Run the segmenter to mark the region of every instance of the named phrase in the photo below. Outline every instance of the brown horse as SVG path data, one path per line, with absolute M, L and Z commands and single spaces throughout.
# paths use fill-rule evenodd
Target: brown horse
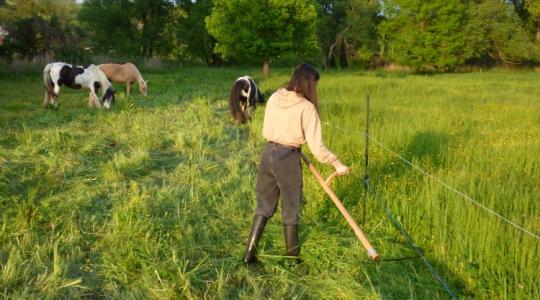
M 122 65 L 109 63 L 110 64 L 102 64 L 98 66 L 105 74 L 109 80 L 113 82 L 124 83 L 126 84 L 126 90 L 129 97 L 131 90 L 132 85 L 135 81 L 138 83 L 140 92 L 142 95 L 147 96 L 147 81 L 145 81 L 137 68 L 134 64 L 130 63 L 126 63 Z

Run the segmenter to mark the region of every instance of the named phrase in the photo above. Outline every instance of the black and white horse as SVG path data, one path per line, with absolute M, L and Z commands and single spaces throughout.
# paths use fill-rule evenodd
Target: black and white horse
M 229 107 L 234 120 L 242 124 L 246 123 L 251 117 L 257 103 L 264 103 L 264 98 L 253 79 L 249 76 L 242 76 L 236 80 L 230 92 Z
M 43 78 L 46 88 L 45 96 L 43 105 L 46 107 L 51 103 L 54 107 L 57 107 L 57 100 L 61 86 L 64 85 L 70 88 L 76 89 L 87 88 L 90 90 L 89 100 L 89 107 L 101 108 L 101 104 L 97 93 L 101 90 L 103 91 L 103 107 L 108 110 L 115 99 L 115 93 L 110 82 L 104 73 L 96 65 L 89 65 L 88 67 L 76 66 L 60 62 L 55 62 L 46 65 L 43 74 Z

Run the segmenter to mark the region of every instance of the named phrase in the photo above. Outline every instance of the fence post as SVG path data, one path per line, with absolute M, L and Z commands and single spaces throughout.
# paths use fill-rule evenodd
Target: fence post
M 369 146 L 369 129 L 370 113 L 369 115 L 370 109 L 370 98 L 369 93 L 366 97 L 366 116 L 365 139 L 365 151 L 364 156 L 365 156 L 364 189 L 363 201 L 362 216 L 362 225 L 365 225 L 366 219 L 366 204 L 367 200 L 368 188 L 369 179 L 368 172 Z

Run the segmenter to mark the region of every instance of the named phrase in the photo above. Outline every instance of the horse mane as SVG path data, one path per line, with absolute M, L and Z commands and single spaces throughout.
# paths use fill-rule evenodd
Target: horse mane
M 229 103 L 230 112 L 235 120 L 243 124 L 248 120 L 240 104 L 240 100 L 242 96 L 242 92 L 245 87 L 250 85 L 249 81 L 242 77 L 237 79 L 230 92 Z
M 134 70 L 136 77 L 137 75 L 137 81 L 140 83 L 142 81 L 144 82 L 145 81 L 137 67 L 132 63 L 130 62 L 128 62 L 123 65 L 127 65 L 133 68 L 133 72 Z

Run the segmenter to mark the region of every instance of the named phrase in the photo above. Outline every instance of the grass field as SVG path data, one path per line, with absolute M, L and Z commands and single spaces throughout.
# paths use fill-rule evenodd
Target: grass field
M 259 69 L 183 68 L 143 73 L 149 81 L 149 97 L 120 95 L 110 112 L 90 110 L 87 106 L 87 92 L 62 89 L 59 110 L 41 108 L 44 91 L 40 71 L 15 76 L 0 74 L 0 296 L 10 298 L 72 298 L 237 299 L 282 298 L 319 299 L 449 299 L 448 295 L 390 222 L 373 197 L 368 198 L 366 225 L 362 227 L 383 259 L 414 257 L 406 260 L 372 262 L 342 217 L 309 173 L 304 168 L 304 203 L 301 220 L 302 265 L 290 266 L 285 260 L 283 231 L 279 211 L 270 222 L 261 242 L 260 265 L 246 268 L 241 261 L 255 204 L 254 186 L 258 160 L 264 141 L 261 135 L 263 108 L 259 108 L 251 125 L 239 127 L 232 124 L 227 107 L 228 90 L 239 75 L 253 74 L 267 97 L 289 78 L 290 69 L 275 69 L 268 80 L 261 81 Z M 371 136 L 439 179 L 538 235 L 540 228 L 540 73 L 520 72 L 493 72 L 425 76 L 353 71 L 323 71 L 319 89 L 325 144 L 354 170 L 351 175 L 337 180 L 334 189 L 354 217 L 360 221 L 363 188 L 365 96 L 371 94 Z M 370 183 L 459 298 L 490 299 L 540 299 L 540 240 L 512 227 L 409 166 L 384 149 L 370 143 Z M 333 170 L 328 166 L 316 165 L 326 175 Z

